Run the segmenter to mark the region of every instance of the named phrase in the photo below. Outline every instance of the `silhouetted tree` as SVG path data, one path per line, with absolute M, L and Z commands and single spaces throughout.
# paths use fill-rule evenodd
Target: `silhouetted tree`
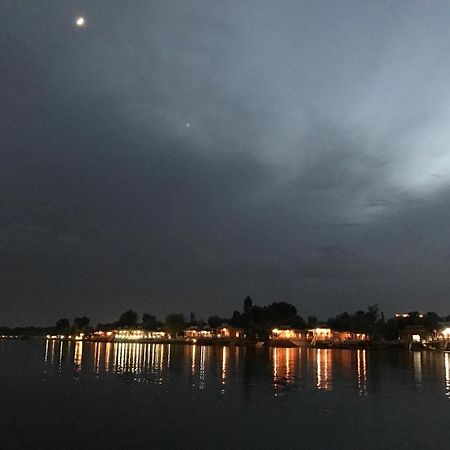
M 269 320 L 274 321 L 281 321 L 285 320 L 289 321 L 292 317 L 293 319 L 297 314 L 297 310 L 295 306 L 286 302 L 273 302 L 273 303 L 263 308 L 263 317 Z
M 235 310 L 230 321 L 231 326 L 240 327 L 242 326 L 242 318 L 241 314 L 237 311 Z
M 190 314 L 190 320 L 189 322 L 191 326 L 197 325 L 197 323 L 195 315 L 192 311 Z
M 244 314 L 250 314 L 252 310 L 253 303 L 251 297 L 248 296 L 244 298 L 243 305 L 243 310 Z
M 437 328 L 438 327 L 438 323 L 439 321 L 440 323 L 441 319 L 435 312 L 427 312 L 423 317 L 423 326 L 429 330 L 433 330 Z
M 76 317 L 74 320 L 74 327 L 76 330 L 83 331 L 89 326 L 90 319 L 88 317 L 82 316 L 84 317 Z
M 219 316 L 215 315 L 208 318 L 208 325 L 213 328 L 219 327 L 221 325 L 225 323 L 228 323 L 228 319 L 224 318 L 220 318 Z
M 183 314 L 171 314 L 166 317 L 165 326 L 165 328 L 168 333 L 172 335 L 176 335 L 180 333 L 186 326 L 186 323 L 185 318 Z
M 60 318 L 56 323 L 56 328 L 57 332 L 64 333 L 66 333 L 70 328 L 70 323 L 69 319 L 65 318 Z
M 98 323 L 96 329 L 100 331 L 107 331 L 112 330 L 116 327 L 118 323 L 117 322 L 115 323 Z
M 118 324 L 119 326 L 124 327 L 134 327 L 137 325 L 138 319 L 138 314 L 134 311 L 130 309 L 122 314 L 119 319 Z
M 307 319 L 307 323 L 308 327 L 313 328 L 317 327 L 318 323 L 318 320 L 316 316 L 308 316 Z
M 12 333 L 12 331 L 10 327 L 2 326 L 0 328 L 0 335 L 11 335 Z
M 156 317 L 147 313 L 144 313 L 142 317 L 142 323 L 143 327 L 147 330 L 155 330 L 158 328 L 162 326 L 162 324 L 161 323 L 157 321 Z
M 297 315 L 297 310 L 295 306 L 286 302 L 274 302 L 269 305 L 261 307 L 254 304 L 249 296 L 244 299 L 244 310 L 242 314 L 235 311 L 231 320 L 232 325 L 245 327 L 251 335 L 262 335 L 268 332 L 274 326 L 287 325 L 299 328 L 303 328 L 305 325 L 304 319 Z
M 377 305 L 369 306 L 367 312 L 361 311 L 362 310 L 356 311 L 353 315 L 346 312 L 342 313 L 335 317 L 328 320 L 328 324 L 331 328 L 342 331 L 365 332 L 373 333 L 380 327 L 379 318 L 379 309 Z

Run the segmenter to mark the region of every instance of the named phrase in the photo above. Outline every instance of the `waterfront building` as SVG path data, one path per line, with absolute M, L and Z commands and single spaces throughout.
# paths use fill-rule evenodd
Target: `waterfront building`
M 319 328 L 309 329 L 307 333 L 307 339 L 312 343 L 316 342 L 320 342 L 331 341 L 333 336 L 332 330 L 330 328 L 318 327 Z
M 148 338 L 157 340 L 158 339 L 164 339 L 168 337 L 165 331 L 148 331 Z
M 360 333 L 348 331 L 333 331 L 332 333 L 333 339 L 334 341 L 345 342 L 362 342 L 370 340 L 369 334 L 365 333 Z
M 269 338 L 272 340 L 283 339 L 301 339 L 302 337 L 306 337 L 305 332 L 300 330 L 288 327 L 280 327 L 278 328 L 274 328 L 271 332 L 271 334 Z
M 111 341 L 128 341 L 151 340 L 161 340 L 167 337 L 165 332 L 160 330 L 156 331 L 151 331 L 142 329 L 132 328 L 125 328 L 123 329 L 117 329 L 106 331 L 95 331 L 92 336 L 94 340 Z
M 351 345 L 360 345 L 370 340 L 370 336 L 366 333 L 347 331 L 339 331 L 324 327 L 317 328 L 308 330 L 307 339 L 311 346 L 323 346 L 328 347 L 328 346 Z
M 429 342 L 433 340 L 433 332 L 420 325 L 408 325 L 400 332 L 399 341 L 404 344 L 415 343 L 424 343 Z
M 424 316 L 424 314 L 420 313 L 415 313 L 417 314 L 411 313 L 396 313 L 394 317 L 398 319 L 401 318 L 405 319 L 413 317 L 419 318 L 423 318 Z
M 307 342 L 306 336 L 306 332 L 301 330 L 286 326 L 284 327 L 273 328 L 269 337 L 269 345 L 277 347 L 280 346 L 284 347 L 287 346 L 305 346 Z
M 212 329 L 207 328 L 203 329 L 197 326 L 192 326 L 187 328 L 183 331 L 183 335 L 187 340 L 191 340 L 194 341 L 200 338 L 208 339 L 212 339 L 214 337 L 214 333 Z
M 216 330 L 216 334 L 218 338 L 223 339 L 241 339 L 245 338 L 245 330 L 242 328 L 238 328 L 230 326 L 226 324 L 224 324 Z
M 437 340 L 449 340 L 450 338 L 450 322 L 439 322 L 438 324 L 438 328 L 436 331 L 435 336 Z

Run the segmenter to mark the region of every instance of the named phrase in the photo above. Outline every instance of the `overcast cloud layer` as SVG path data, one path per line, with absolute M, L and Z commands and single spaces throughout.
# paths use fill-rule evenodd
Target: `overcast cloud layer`
M 450 280 L 450 6 L 448 2 L 274 1 L 22 1 L 1 2 L 0 55 L 0 247 L 1 261 L 0 324 L 48 324 L 63 316 L 88 315 L 94 322 L 114 320 L 127 307 L 162 317 L 169 312 L 196 312 L 198 317 L 232 313 L 248 294 L 259 304 L 281 299 L 295 303 L 301 315 L 316 314 L 323 319 L 343 310 L 355 310 L 377 302 L 387 314 L 400 310 L 433 310 L 450 314 L 449 294 Z M 79 14 L 86 16 L 87 27 L 77 29 L 73 20 Z

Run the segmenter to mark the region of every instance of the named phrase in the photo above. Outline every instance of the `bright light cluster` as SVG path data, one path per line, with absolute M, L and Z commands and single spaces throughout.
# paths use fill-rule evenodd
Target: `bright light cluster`
M 445 329 L 441 330 L 441 334 L 443 335 L 444 339 L 450 339 L 450 328 L 443 328 Z
M 410 316 L 410 314 L 408 313 L 396 313 L 395 316 L 397 318 L 409 318 Z M 419 318 L 423 318 L 424 316 L 424 314 L 419 314 L 418 316 Z
M 112 333 L 115 339 L 122 340 L 132 340 L 155 339 L 163 339 L 166 335 L 166 333 L 162 331 L 152 331 L 140 330 L 136 329 L 132 330 L 116 330 Z
M 276 328 L 272 330 L 272 333 L 270 337 L 272 339 L 297 339 L 301 337 L 301 333 L 293 329 L 278 329 Z

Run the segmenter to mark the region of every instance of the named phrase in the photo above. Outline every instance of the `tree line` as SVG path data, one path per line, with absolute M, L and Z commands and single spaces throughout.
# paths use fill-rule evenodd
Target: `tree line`
M 321 322 L 314 316 L 309 316 L 305 319 L 299 315 L 295 306 L 287 302 L 281 301 L 262 306 L 255 305 L 250 297 L 246 297 L 243 302 L 241 311 L 234 311 L 230 317 L 221 317 L 214 315 L 205 320 L 201 319 L 197 320 L 195 314 L 191 312 L 188 320 L 183 313 L 173 313 L 168 315 L 164 321 L 160 321 L 153 315 L 145 312 L 140 318 L 137 312 L 131 309 L 124 312 L 119 316 L 118 320 L 112 323 L 99 323 L 95 328 L 90 325 L 90 319 L 85 316 L 73 318 L 72 324 L 68 318 L 60 318 L 53 327 L 20 327 L 14 328 L 0 327 L 0 335 L 16 335 L 25 336 L 53 334 L 69 335 L 83 333 L 87 334 L 97 330 L 106 331 L 118 328 L 134 328 L 138 327 L 150 331 L 163 329 L 172 335 L 180 334 L 185 328 L 192 326 L 217 328 L 223 324 L 245 329 L 248 336 L 260 336 L 268 335 L 273 328 L 284 326 L 300 329 L 313 328 L 319 326 L 325 326 L 340 331 L 346 331 L 370 334 L 376 338 L 389 340 L 396 339 L 406 326 L 420 326 L 431 331 L 437 328 L 438 322 L 450 321 L 450 316 L 441 317 L 434 312 L 422 314 L 414 310 L 403 316 L 395 317 L 385 320 L 384 314 L 380 312 L 377 305 L 368 306 L 366 311 L 360 310 L 353 313 L 344 312 Z

